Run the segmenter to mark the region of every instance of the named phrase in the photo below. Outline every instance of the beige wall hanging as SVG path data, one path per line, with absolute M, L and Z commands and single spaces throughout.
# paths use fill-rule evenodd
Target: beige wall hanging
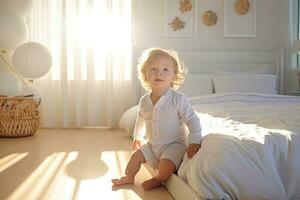
M 185 22 L 180 19 L 179 17 L 175 17 L 172 21 L 172 22 L 169 23 L 169 26 L 174 30 L 172 31 L 177 31 L 183 29 L 185 26 Z
M 163 0 L 163 36 L 168 37 L 196 37 L 197 35 L 197 24 L 196 22 L 198 17 L 198 13 L 197 4 L 198 0 Z
M 215 12 L 210 10 L 206 11 L 205 11 L 202 16 L 202 20 L 204 24 L 208 26 L 212 26 L 216 24 L 217 20 L 217 16 Z
M 250 7 L 249 0 L 236 0 L 236 2 L 234 4 L 234 8 L 235 12 L 236 12 L 241 15 L 245 15 L 249 10 Z
M 192 10 L 193 7 L 192 2 L 191 0 L 180 0 L 179 4 L 180 3 L 179 11 L 180 9 L 181 13 L 184 13 Z
M 256 4 L 257 0 L 224 0 L 224 37 L 241 38 L 255 38 L 256 36 Z M 248 10 L 246 14 L 242 15 L 236 11 L 236 9 L 235 5 L 238 1 L 243 1 L 243 3 L 247 2 L 245 7 L 246 8 L 248 7 Z M 248 3 L 250 5 L 248 6 L 247 5 Z

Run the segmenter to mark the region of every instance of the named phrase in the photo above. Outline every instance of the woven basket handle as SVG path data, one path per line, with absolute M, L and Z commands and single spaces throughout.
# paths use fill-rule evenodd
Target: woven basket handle
M 38 98 L 37 102 L 39 103 L 37 105 L 39 106 L 41 102 L 41 98 Z
M 28 94 L 30 95 L 24 95 L 14 96 L 17 98 L 31 98 L 35 96 L 32 94 Z M 37 105 L 39 106 L 41 102 L 41 98 L 36 98 L 37 100 Z M 0 95 L 1 98 L 1 96 L 5 97 L 6 96 Z

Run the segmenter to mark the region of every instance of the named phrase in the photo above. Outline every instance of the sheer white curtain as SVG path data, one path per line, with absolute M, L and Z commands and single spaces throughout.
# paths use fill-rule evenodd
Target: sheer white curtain
M 98 126 L 116 127 L 121 114 L 135 102 L 135 90 L 132 81 L 132 68 L 131 57 L 132 41 L 131 0 L 35 0 L 33 14 L 27 18 L 30 35 L 30 40 L 39 42 L 47 46 L 52 54 L 53 63 L 51 70 L 48 74 L 33 82 L 42 90 L 42 117 L 43 127 L 75 127 Z

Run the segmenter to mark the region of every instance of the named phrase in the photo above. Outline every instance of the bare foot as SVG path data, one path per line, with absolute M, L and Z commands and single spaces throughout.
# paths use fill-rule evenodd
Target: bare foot
M 153 179 L 150 179 L 142 183 L 142 187 L 146 190 L 150 190 L 154 188 L 160 187 L 162 184 L 162 182 L 155 179 L 155 178 L 151 178 Z
M 124 176 L 118 179 L 112 179 L 111 182 L 112 182 L 114 186 L 118 186 L 126 184 L 133 184 L 134 182 L 134 178 L 132 177 Z

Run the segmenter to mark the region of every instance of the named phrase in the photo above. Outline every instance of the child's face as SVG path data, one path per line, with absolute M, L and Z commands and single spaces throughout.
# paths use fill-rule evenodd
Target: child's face
M 174 70 L 174 64 L 172 58 L 165 56 L 159 56 L 148 65 L 146 69 L 146 78 L 148 82 L 149 82 L 152 89 L 160 89 L 158 88 L 164 89 L 168 88 L 172 85 L 171 84 L 175 77 Z

